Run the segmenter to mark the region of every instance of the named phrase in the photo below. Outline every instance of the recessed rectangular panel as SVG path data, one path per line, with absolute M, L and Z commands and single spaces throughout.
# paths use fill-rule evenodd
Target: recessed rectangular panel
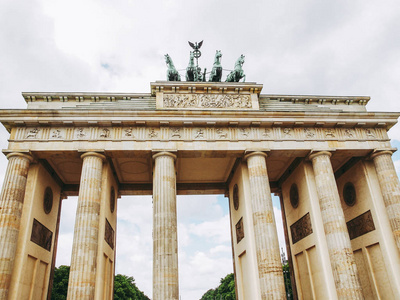
M 114 230 L 108 220 L 106 218 L 105 227 L 105 236 L 104 238 L 107 243 L 111 248 L 112 249 L 114 249 Z
M 51 231 L 45 226 L 35 219 L 34 218 L 33 223 L 31 237 L 31 241 L 50 252 L 51 249 L 52 241 L 52 231 Z
M 346 223 L 350 237 L 351 240 L 363 235 L 371 231 L 375 230 L 375 227 L 370 209 L 368 211 L 351 220 Z
M 308 212 L 307 214 L 300 218 L 300 219 L 290 226 L 291 233 L 293 245 L 299 241 L 304 238 L 313 233 L 312 225 L 311 222 L 310 215 Z

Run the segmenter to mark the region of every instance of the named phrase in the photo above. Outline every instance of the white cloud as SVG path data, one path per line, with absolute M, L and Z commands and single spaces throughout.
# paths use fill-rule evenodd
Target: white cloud
M 230 238 L 229 215 L 225 215 L 220 219 L 213 221 L 206 221 L 199 224 L 189 224 L 189 232 L 194 235 L 201 238 L 209 239 L 218 243 L 229 242 Z

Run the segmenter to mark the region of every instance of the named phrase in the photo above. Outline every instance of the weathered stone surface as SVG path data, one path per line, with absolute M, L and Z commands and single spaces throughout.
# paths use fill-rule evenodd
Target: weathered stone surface
M 69 282 L 67 299 L 94 299 L 96 276 L 96 266 L 98 242 L 100 203 L 100 199 L 102 171 L 104 156 L 98 153 L 88 152 L 81 156 L 83 163 L 80 185 L 73 244 Z
M 259 278 L 260 282 L 261 299 L 286 299 L 285 291 L 277 232 L 273 210 L 273 206 L 269 184 L 268 175 L 266 165 L 266 154 L 261 152 L 255 152 L 248 154 L 245 158 L 247 160 L 251 192 L 252 213 L 256 248 Z
M 162 152 L 152 155 L 155 161 L 153 191 L 153 300 L 179 300 L 178 258 L 177 227 L 176 198 L 176 176 L 174 162 L 176 158 L 174 154 L 167 152 Z
M 333 273 L 338 297 L 340 299 L 363 299 L 363 297 L 357 269 L 343 212 L 330 159 L 331 152 L 321 151 L 311 154 L 309 158 L 312 162 L 323 224 Z
M 397 246 L 400 252 L 400 183 L 391 157 L 392 153 L 391 151 L 379 151 L 371 155 L 373 160 L 376 170 L 378 178 L 379 184 L 381 188 L 383 198 L 390 223 Z
M 29 166 L 33 159 L 30 155 L 16 152 L 7 155 L 9 162 L 7 168 L 0 199 L 0 299 L 7 299 L 8 291 L 11 281 L 11 277 L 14 263 L 20 225 L 27 177 Z

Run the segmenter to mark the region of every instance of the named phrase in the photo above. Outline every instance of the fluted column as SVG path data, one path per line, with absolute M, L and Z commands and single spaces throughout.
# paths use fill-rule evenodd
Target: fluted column
M 0 299 L 7 299 L 15 257 L 18 239 L 21 218 L 23 206 L 26 185 L 29 166 L 33 159 L 30 155 L 16 152 L 6 155 L 9 160 L 3 184 L 0 200 Z
M 262 152 L 254 152 L 244 156 L 247 160 L 250 184 L 253 222 L 255 238 L 256 249 L 261 295 L 261 299 L 286 299 L 282 267 L 276 226 L 273 209 L 273 206 L 266 165 L 266 154 Z
M 378 179 L 381 189 L 384 202 L 396 243 L 399 250 L 400 250 L 400 184 L 393 162 L 391 157 L 392 153 L 391 151 L 379 151 L 371 155 L 376 169 Z
M 330 159 L 332 153 L 325 151 L 322 151 L 311 154 L 309 158 L 312 162 L 314 172 L 317 191 L 328 249 L 336 288 L 339 299 L 363 299 L 361 287 L 349 236 L 334 175 Z
M 100 204 L 101 186 L 103 162 L 105 158 L 103 155 L 93 152 L 87 152 L 82 155 L 83 163 L 80 184 L 73 243 L 69 282 L 67 299 L 94 299 L 96 275 L 96 267 L 98 242 Z
M 176 158 L 174 154 L 167 152 L 161 152 L 154 155 L 155 164 L 153 182 L 153 300 L 179 300 L 178 262 L 177 225 L 176 200 L 176 174 L 174 162 Z

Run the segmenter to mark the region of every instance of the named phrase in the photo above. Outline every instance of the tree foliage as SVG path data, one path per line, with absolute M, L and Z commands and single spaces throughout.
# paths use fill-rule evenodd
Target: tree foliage
M 59 268 L 55 268 L 53 284 L 51 299 L 52 300 L 66 300 L 67 298 L 67 294 L 69 277 L 70 267 L 68 266 L 62 265 Z
M 127 276 L 119 274 L 115 276 L 114 285 L 114 300 L 150 300 L 144 293 L 137 288 L 134 278 Z M 55 268 L 53 287 L 52 291 L 51 300 L 67 300 L 67 295 L 70 266 L 60 266 L 59 268 Z
M 134 278 L 124 275 L 119 274 L 115 276 L 114 287 L 114 300 L 150 300 L 144 293 L 137 288 Z
M 283 265 L 283 271 L 285 287 L 287 298 L 288 299 L 293 299 L 293 295 L 290 276 L 290 271 L 289 264 L 287 263 Z
M 217 288 L 208 290 L 202 297 L 200 300 L 234 300 L 236 299 L 235 290 L 235 285 L 234 274 L 233 273 L 229 274 L 220 280 L 220 284 Z

